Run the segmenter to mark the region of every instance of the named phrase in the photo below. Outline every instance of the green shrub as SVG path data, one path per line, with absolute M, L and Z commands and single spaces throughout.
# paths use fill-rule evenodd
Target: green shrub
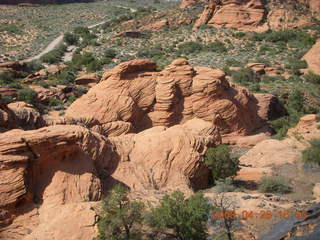
M 207 45 L 207 49 L 210 51 L 222 53 L 227 52 L 227 48 L 226 48 L 224 43 L 220 41 L 216 40 L 215 42 L 210 43 Z
M 23 101 L 30 104 L 34 104 L 37 96 L 37 93 L 31 89 L 27 88 L 24 88 L 20 90 L 17 93 L 17 97 L 19 101 Z
M 309 72 L 309 73 L 303 76 L 306 81 L 314 84 L 320 84 L 320 75 L 319 75 Z
M 117 53 L 118 52 L 114 49 L 110 48 L 106 49 L 105 49 L 104 53 L 104 57 L 110 58 L 112 59 L 116 57 Z
M 228 178 L 224 180 L 217 180 L 216 183 L 215 187 L 214 187 L 216 191 L 216 192 L 220 193 L 225 192 L 234 192 L 236 190 L 236 186 L 234 186 L 233 181 L 232 179 Z
M 247 85 L 250 83 L 255 83 L 260 82 L 260 79 L 251 69 L 243 68 L 241 70 L 237 71 L 231 71 L 231 75 L 235 82 L 239 83 L 240 84 Z
M 64 34 L 64 42 L 68 45 L 76 45 L 79 41 L 79 36 L 75 34 L 73 34 L 69 32 L 68 32 Z
M 186 42 L 179 45 L 178 48 L 178 52 L 183 54 L 191 54 L 193 53 L 202 51 L 204 47 L 201 43 L 195 42 L 189 41 L 191 42 Z
M 183 193 L 179 192 L 175 192 L 169 195 L 164 196 L 159 206 L 152 208 L 150 213 L 146 217 L 147 224 L 151 227 L 154 234 L 153 239 L 170 239 L 175 235 L 174 239 L 189 240 L 205 240 L 208 236 L 206 229 L 207 222 L 210 212 L 210 206 L 208 203 L 208 199 L 204 197 L 201 193 L 197 193 L 186 199 Z M 156 236 L 160 234 L 160 238 Z
M 251 40 L 256 41 L 264 41 L 270 42 L 283 44 L 281 43 L 288 43 L 293 41 L 298 42 L 300 43 L 299 47 L 306 47 L 311 46 L 316 42 L 315 38 L 307 33 L 300 30 L 283 30 L 285 31 L 272 32 L 272 31 L 261 33 L 256 33 L 252 36 Z
M 310 145 L 312 145 L 306 149 L 302 152 L 302 158 L 304 162 L 312 162 L 317 163 L 320 167 L 320 139 L 314 139 L 310 141 Z
M 4 32 L 5 31 L 12 34 L 19 34 L 23 32 L 21 30 L 17 25 L 13 24 L 2 24 L 0 27 L 0 32 Z
M 12 83 L 15 79 L 15 77 L 13 73 L 9 72 L 3 72 L 1 73 L 0 74 L 0 85 L 4 85 Z
M 129 239 L 136 240 L 141 239 L 141 226 L 143 218 L 144 203 L 136 201 L 131 201 L 128 197 L 129 190 L 124 187 L 120 185 L 116 185 L 110 192 L 107 197 L 103 201 L 103 205 L 102 207 L 103 211 L 98 224 L 99 236 L 95 239 L 100 240 L 122 240 Z
M 271 177 L 263 177 L 260 182 L 259 185 L 259 191 L 265 193 L 271 193 L 286 194 L 291 192 L 292 190 L 292 189 L 288 184 L 282 177 L 273 176 Z
M 291 74 L 297 75 L 301 75 L 300 71 L 298 70 L 303 69 L 304 69 L 308 67 L 308 65 L 306 61 L 305 60 L 301 60 L 296 58 L 290 58 L 289 61 L 289 63 L 285 65 L 285 68 L 289 70 Z
M 238 158 L 234 158 L 230 156 L 230 147 L 227 145 L 219 145 L 219 146 L 211 148 L 208 149 L 204 157 L 205 164 L 208 168 L 210 172 L 209 181 L 210 185 L 211 184 L 215 183 L 216 180 L 222 179 L 226 179 L 227 177 L 231 177 L 235 176 L 239 169 L 239 160 Z
M 283 139 L 286 135 L 288 130 L 296 125 L 301 117 L 306 113 L 304 105 L 304 97 L 302 92 L 295 90 L 293 90 L 289 95 L 287 99 L 283 103 L 287 111 L 288 115 L 272 121 L 269 121 L 269 125 L 276 131 L 276 135 L 274 135 L 274 138 L 279 139 Z
M 26 65 L 30 72 L 33 72 L 38 71 L 44 68 L 44 66 L 37 60 L 32 60 L 34 61 L 27 62 Z
M 138 54 L 137 52 L 138 57 L 145 58 L 152 58 L 159 57 L 163 55 L 162 48 L 160 47 L 155 47 L 151 48 L 145 48 L 139 49 Z
M 73 33 L 81 35 L 89 34 L 90 32 L 89 28 L 80 26 L 78 27 L 76 27 L 73 31 Z
M 52 64 L 59 63 L 61 60 L 66 50 L 66 46 L 63 44 L 61 44 L 55 49 L 47 53 L 40 58 L 41 61 L 47 63 Z
M 89 72 L 95 72 L 101 70 L 102 66 L 101 62 L 98 60 L 96 59 L 91 62 L 87 64 L 86 65 L 86 70 Z

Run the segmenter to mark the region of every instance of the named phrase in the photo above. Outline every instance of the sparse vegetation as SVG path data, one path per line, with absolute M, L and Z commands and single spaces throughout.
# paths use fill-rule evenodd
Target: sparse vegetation
M 303 153 L 302 158 L 304 162 L 313 162 L 319 165 L 320 167 L 320 139 L 314 139 L 310 141 L 310 147 L 309 147 L 303 151 Z
M 273 177 L 263 177 L 260 182 L 259 186 L 259 190 L 264 193 L 271 193 L 286 194 L 291 192 L 292 191 L 292 187 L 288 185 L 288 184 L 284 179 L 284 178 L 276 176 L 271 176 Z

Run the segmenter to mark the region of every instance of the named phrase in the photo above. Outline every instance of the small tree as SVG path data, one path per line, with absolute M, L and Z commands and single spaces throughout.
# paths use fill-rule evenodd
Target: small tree
M 212 185 L 217 180 L 235 176 L 239 169 L 239 160 L 238 158 L 234 158 L 230 156 L 230 147 L 227 145 L 220 145 L 218 146 L 213 148 L 209 148 L 206 153 L 204 157 L 205 163 L 208 168 L 209 168 L 210 172 L 210 178 L 209 180 Z
M 151 211 L 146 217 L 147 224 L 154 229 L 154 235 L 157 235 L 168 237 L 171 239 L 186 240 L 203 240 L 207 239 L 206 225 L 210 212 L 210 206 L 207 199 L 200 192 L 186 199 L 182 192 L 177 191 L 169 195 L 164 196 L 159 206 L 155 207 Z M 155 236 L 154 239 L 158 239 Z
M 228 240 L 233 240 L 233 233 L 235 229 L 236 224 L 235 223 L 235 215 L 234 216 L 228 217 L 227 218 L 226 213 L 230 213 L 234 212 L 234 215 L 235 213 L 235 203 L 231 200 L 223 193 L 220 193 L 216 198 L 212 200 L 214 209 L 217 211 L 222 211 L 222 212 L 224 216 L 220 219 L 219 218 L 221 224 L 220 225 L 223 230 L 224 228 L 224 232 L 223 234 L 227 236 Z
M 141 239 L 140 235 L 140 231 L 139 227 L 142 222 L 143 218 L 142 213 L 143 215 L 144 204 L 140 202 L 136 201 L 130 201 L 128 197 L 128 189 L 120 185 L 116 185 L 111 191 L 108 196 L 104 199 L 103 204 L 103 214 L 98 224 L 99 234 L 97 239 L 102 240 L 128 240 Z

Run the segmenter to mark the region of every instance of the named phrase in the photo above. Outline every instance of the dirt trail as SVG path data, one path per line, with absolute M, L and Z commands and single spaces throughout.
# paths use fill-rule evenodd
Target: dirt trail
M 42 56 L 51 51 L 55 49 L 59 44 L 63 42 L 64 33 L 62 34 L 56 38 L 51 42 L 47 45 L 47 47 L 38 54 L 37 55 L 26 59 L 21 62 L 30 62 L 34 60 L 40 59 Z M 91 29 L 100 25 L 101 25 L 110 21 L 110 19 L 109 19 L 106 21 L 100 22 L 95 24 L 89 25 L 88 28 Z M 115 6 L 121 8 L 128 9 L 132 12 L 136 12 L 137 10 L 132 8 L 121 6 Z

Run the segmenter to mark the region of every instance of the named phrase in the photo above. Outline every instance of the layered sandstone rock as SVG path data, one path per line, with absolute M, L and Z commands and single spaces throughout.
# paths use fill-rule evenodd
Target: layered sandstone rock
M 264 6 L 260 0 L 223 0 L 216 10 L 214 14 L 208 24 L 218 27 L 224 26 L 227 27 L 232 27 L 240 29 L 251 29 L 258 26 L 262 21 L 264 16 L 265 10 Z
M 244 88 L 230 86 L 223 72 L 219 70 L 205 67 L 191 67 L 185 59 L 177 59 L 161 72 L 155 72 L 156 64 L 149 60 L 135 60 L 123 63 L 103 75 L 100 83 L 90 89 L 88 93 L 77 100 L 66 110 L 67 117 L 86 119 L 89 127 L 105 135 L 118 135 L 134 131 L 137 132 L 155 126 L 170 126 L 182 123 L 195 117 L 214 123 L 218 126 L 222 134 L 244 135 L 263 125 L 263 120 L 258 114 L 257 100 Z
M 45 125 L 44 124 L 41 114 L 30 104 L 28 104 L 24 102 L 13 102 L 15 103 L 10 103 L 8 106 L 14 113 L 16 117 L 17 123 L 18 126 L 26 130 L 39 128 Z
M 86 74 L 75 79 L 75 84 L 80 85 L 84 85 L 92 83 L 96 83 L 100 81 L 100 79 L 98 75 L 94 73 L 90 74 Z
M 0 135 L 0 173 L 2 177 L 0 181 L 0 196 L 1 224 L 0 236 L 5 238 L 20 239 L 24 236 L 28 239 L 57 239 L 68 235 L 67 229 L 71 229 L 76 233 L 69 239 L 91 239 L 96 234 L 94 205 L 93 201 L 99 200 L 104 189 L 112 186 L 116 183 L 123 183 L 135 191 L 146 192 L 155 190 L 166 191 L 179 189 L 185 192 L 190 192 L 192 188 L 201 188 L 206 186 L 208 171 L 201 159 L 208 146 L 221 142 L 219 132 L 215 124 L 199 119 L 193 119 L 182 125 L 178 125 L 170 128 L 162 127 L 151 128 L 138 134 L 130 134 L 123 136 L 107 138 L 81 127 L 73 125 L 53 126 L 30 131 L 12 130 Z M 35 203 L 40 206 L 37 211 Z
M 309 50 L 303 58 L 308 64 L 308 71 L 312 72 L 316 74 L 320 74 L 320 40 L 318 40 L 314 46 Z
M 199 17 L 194 26 L 195 29 L 204 24 L 211 25 L 217 27 L 225 27 L 236 28 L 242 30 L 265 31 L 270 30 L 281 30 L 289 28 L 304 27 L 312 24 L 312 15 L 319 16 L 318 12 L 320 5 L 317 1 L 309 0 L 293 0 L 289 1 L 275 0 L 267 2 L 259 0 L 186 0 L 181 3 L 180 8 L 186 8 L 198 2 L 203 2 L 206 4 L 202 13 Z M 297 16 L 295 8 L 297 3 L 300 4 L 308 4 L 310 7 L 310 13 L 307 17 L 306 15 Z
M 4 103 L 0 96 L 0 132 L 6 131 L 6 130 L 14 128 L 16 125 L 16 121 L 14 112 L 9 108 L 8 108 L 7 104 Z

